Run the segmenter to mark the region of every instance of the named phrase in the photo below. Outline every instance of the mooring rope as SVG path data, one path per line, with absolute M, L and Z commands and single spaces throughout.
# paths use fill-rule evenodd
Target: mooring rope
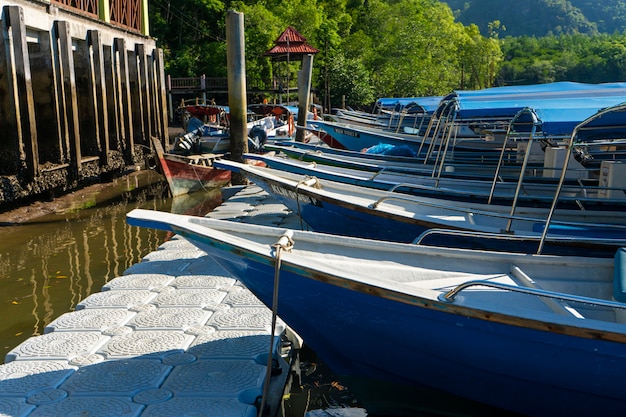
M 276 243 L 272 245 L 275 251 L 275 262 L 274 285 L 272 303 L 272 319 L 270 341 L 267 364 L 266 367 L 266 374 L 261 403 L 258 412 L 258 417 L 262 417 L 266 401 L 272 374 L 273 349 L 276 325 L 278 314 L 278 295 L 281 260 L 281 255 L 282 251 L 290 252 L 294 244 L 293 238 L 293 232 L 290 230 L 286 230 L 280 237 Z
M 196 169 L 196 167 L 194 163 L 190 163 L 189 165 L 190 165 L 201 187 L 204 191 L 208 192 L 209 190 L 205 187 L 204 182 L 200 177 Z

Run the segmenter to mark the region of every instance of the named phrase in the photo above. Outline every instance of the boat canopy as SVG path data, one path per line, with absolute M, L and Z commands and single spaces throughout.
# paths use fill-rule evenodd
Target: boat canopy
M 607 141 L 605 140 L 618 141 L 626 139 L 626 99 L 625 102 L 599 111 L 585 120 L 576 127 L 573 137 L 574 142 Z
M 400 111 L 409 108 L 413 110 L 413 112 L 432 113 L 437 109 L 442 98 L 441 96 L 427 96 L 423 97 L 395 98 L 379 98 L 374 107 L 383 110 L 393 110 Z
M 603 108 L 613 106 L 626 101 L 626 83 L 587 84 L 568 82 L 558 82 L 560 83 L 543 84 L 526 86 L 498 87 L 483 90 L 469 91 L 455 91 L 442 100 L 439 110 L 442 116 L 454 112 L 455 119 L 506 118 L 513 119 L 522 109 L 531 108 L 538 113 L 542 113 L 546 120 L 560 118 L 563 124 L 569 116 L 571 121 L 579 123 L 587 117 Z M 559 111 L 572 113 L 572 115 L 560 114 Z
M 258 115 L 267 115 L 271 114 L 275 116 L 279 116 L 284 114 L 297 116 L 298 112 L 298 106 L 290 106 L 278 104 L 252 104 L 247 107 L 249 111 Z
M 533 124 L 546 136 L 570 135 L 578 125 L 603 109 L 623 103 L 624 98 L 620 97 L 609 97 L 605 98 L 581 98 L 565 100 L 546 100 L 542 103 L 538 103 L 533 107 L 527 107 L 519 111 L 513 118 L 510 125 L 512 133 L 516 133 L 529 132 Z
M 520 97 L 541 95 L 545 97 L 560 98 L 571 96 L 576 96 L 582 94 L 592 94 L 596 91 L 602 91 L 605 95 L 611 93 L 618 95 L 623 95 L 626 88 L 626 83 L 622 82 L 593 84 L 573 82 L 556 82 L 555 83 L 524 85 L 495 87 L 478 90 L 456 90 L 445 96 L 442 100 L 449 100 L 458 97 L 464 99 L 475 98 L 473 99 L 492 100 L 496 96 L 501 96 L 505 95 L 512 97 L 516 95 Z

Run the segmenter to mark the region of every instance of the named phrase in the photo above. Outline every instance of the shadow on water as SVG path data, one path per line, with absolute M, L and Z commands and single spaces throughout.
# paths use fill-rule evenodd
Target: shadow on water
M 31 336 L 43 334 L 45 327 L 63 313 L 73 311 L 77 304 L 91 294 L 100 291 L 108 281 L 123 274 L 126 269 L 157 248 L 167 237 L 165 232 L 144 228 L 133 227 L 126 224 L 125 214 L 134 208 L 144 208 L 190 214 L 204 215 L 222 201 L 220 191 L 172 199 L 167 194 L 167 189 L 160 188 L 154 194 L 154 189 L 127 195 L 121 199 L 111 199 L 107 196 L 105 205 L 43 216 L 24 224 L 0 227 L 0 313 L 3 318 L 0 324 L 0 363 L 3 363 L 7 352 Z

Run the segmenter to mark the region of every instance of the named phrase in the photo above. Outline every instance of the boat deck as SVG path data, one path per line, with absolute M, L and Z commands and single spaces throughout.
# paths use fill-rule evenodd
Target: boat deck
M 44 335 L 31 337 L 7 353 L 5 364 L 0 365 L 0 416 L 48 416 L 81 415 L 144 417 L 149 416 L 202 415 L 252 417 L 257 415 L 256 403 L 260 403 L 263 393 L 271 334 L 272 313 L 242 285 L 185 239 L 175 236 L 103 287 L 101 292 L 93 294 L 80 302 L 75 311 L 66 313 L 48 325 Z M 261 224 L 299 227 L 299 220 L 256 186 L 241 188 L 209 216 Z M 273 368 L 266 400 L 271 415 L 277 414 L 284 391 L 288 388 L 290 369 L 297 361 L 291 356 L 300 339 L 279 321 L 283 335 L 274 338 L 274 351 L 279 362 Z

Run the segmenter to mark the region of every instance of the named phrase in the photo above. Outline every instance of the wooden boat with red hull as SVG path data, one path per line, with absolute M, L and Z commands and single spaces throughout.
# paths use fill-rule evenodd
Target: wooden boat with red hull
M 231 179 L 231 172 L 227 170 L 215 168 L 213 165 L 213 161 L 222 155 L 212 154 L 200 154 L 184 155 L 180 154 L 166 153 L 158 139 L 153 139 L 153 144 L 155 148 L 160 166 L 167 181 L 173 196 L 178 196 L 202 190 L 207 190 L 219 188 L 228 184 Z

